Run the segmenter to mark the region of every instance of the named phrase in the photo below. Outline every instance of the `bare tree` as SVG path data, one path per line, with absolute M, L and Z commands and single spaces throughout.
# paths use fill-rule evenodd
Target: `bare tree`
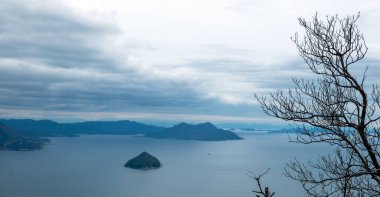
M 269 187 L 264 187 L 264 190 L 261 182 L 261 178 L 267 174 L 269 170 L 269 167 L 264 173 L 257 175 L 250 171 L 248 171 L 247 175 L 256 181 L 256 184 L 258 188 L 257 190 L 252 190 L 252 192 L 256 194 L 256 197 L 273 197 L 275 193 L 276 192 L 270 192 Z
M 295 160 L 289 162 L 285 171 L 285 175 L 300 182 L 309 196 L 380 196 L 380 154 L 379 150 L 380 136 L 379 117 L 380 99 L 380 92 L 377 85 L 369 86 L 365 85 L 366 74 L 368 67 L 363 68 L 363 75 L 357 77 L 352 70 L 352 66 L 357 66 L 358 62 L 364 58 L 368 50 L 364 38 L 357 25 L 359 14 L 342 18 L 338 16 L 327 16 L 325 21 L 319 19 L 316 13 L 311 22 L 307 22 L 304 18 L 299 18 L 299 23 L 305 30 L 304 38 L 299 38 L 297 32 L 292 39 L 298 49 L 300 55 L 308 66 L 311 72 L 315 74 L 316 79 L 292 78 L 295 87 L 286 91 L 280 90 L 267 96 L 255 96 L 261 105 L 264 112 L 268 115 L 288 121 L 294 122 L 298 132 L 297 137 L 291 138 L 292 142 L 305 144 L 318 143 L 325 143 L 332 146 L 336 151 L 331 154 L 323 156 L 314 161 L 302 162 Z

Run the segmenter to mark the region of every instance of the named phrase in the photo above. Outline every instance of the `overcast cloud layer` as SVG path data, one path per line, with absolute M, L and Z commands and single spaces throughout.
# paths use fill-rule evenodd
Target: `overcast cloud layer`
M 309 73 L 289 38 L 297 31 L 302 32 L 297 23 L 297 17 L 302 16 L 310 18 L 318 11 L 319 15 L 336 14 L 345 15 L 361 12 L 360 27 L 366 38 L 369 48 L 366 64 L 370 66 L 370 82 L 376 82 L 379 75 L 380 31 L 378 23 L 380 3 L 374 0 L 356 1 L 312 1 L 290 0 L 282 1 L 266 0 L 200 0 L 186 1 L 164 0 L 155 1 L 145 0 L 131 0 L 127 1 L 107 0 L 56 1 L 32 0 L 0 0 L 0 74 L 0 118 L 19 118 L 52 119 L 65 121 L 93 119 L 174 120 L 261 123 L 272 121 L 262 114 L 252 95 L 291 87 L 290 76 L 308 77 Z M 357 73 L 361 72 L 359 67 Z

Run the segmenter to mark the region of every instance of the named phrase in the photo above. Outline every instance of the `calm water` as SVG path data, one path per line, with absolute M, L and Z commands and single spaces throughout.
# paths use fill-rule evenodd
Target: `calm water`
M 242 197 L 255 196 L 250 190 L 255 187 L 255 182 L 245 174 L 247 170 L 258 172 L 271 168 L 270 174 L 264 178 L 264 182 L 277 192 L 277 196 L 304 196 L 299 184 L 283 176 L 283 169 L 287 161 L 295 157 L 306 160 L 326 151 L 326 147 L 306 145 L 300 145 L 289 143 L 287 134 L 240 134 L 245 140 L 238 141 L 216 142 L 181 141 L 171 140 L 159 140 L 128 136 L 85 136 L 74 138 L 52 138 L 51 143 L 44 150 L 27 152 L 0 151 L 0 197 L 131 197 L 232 197 Z M 142 152 L 146 151 L 159 158 L 163 165 L 161 169 L 144 171 L 128 169 L 123 167 L 126 161 Z

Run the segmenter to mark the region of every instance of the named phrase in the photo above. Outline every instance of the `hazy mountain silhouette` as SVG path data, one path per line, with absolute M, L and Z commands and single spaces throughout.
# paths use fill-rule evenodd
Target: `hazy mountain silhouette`
M 39 121 L 28 119 L 11 119 L 7 120 L 3 119 L 5 120 L 0 120 L 0 122 L 2 122 L 12 129 L 13 130 L 19 133 L 27 136 L 40 137 L 49 137 L 70 136 L 74 136 L 78 135 L 73 131 L 68 128 L 63 124 L 60 124 L 56 122 L 49 120 L 37 120 Z
M 163 130 L 165 128 L 160 127 L 127 120 L 120 121 L 91 121 L 75 123 L 68 123 L 64 125 L 77 133 L 84 134 L 105 134 L 124 135 L 145 134 L 158 132 Z
M 10 119 L 8 120 L 0 120 L 2 122 L 14 130 L 21 134 L 29 136 L 40 137 L 47 137 L 70 136 L 76 136 L 82 134 L 97 134 L 126 135 L 143 134 L 147 134 L 157 132 L 162 130 L 165 128 L 145 124 L 127 120 L 119 121 L 92 121 L 73 123 L 59 123 L 49 120 L 43 120 L 19 119 Z
M 202 124 L 194 125 L 185 123 L 181 123 L 174 126 L 170 128 L 168 128 L 156 133 L 147 134 L 146 137 L 156 138 L 160 139 L 165 138 L 171 139 L 188 140 L 212 141 L 237 140 L 243 139 L 234 133 L 230 131 L 216 128 L 213 124 L 207 122 Z
M 188 140 L 215 141 L 232 140 L 238 140 L 243 138 L 230 131 L 216 128 L 214 125 L 208 122 L 196 125 L 192 125 L 184 123 L 178 124 L 170 128 L 166 128 L 149 125 L 133 121 L 126 120 L 118 121 L 90 121 L 74 123 L 59 123 L 49 120 L 14 119 L 0 119 L 0 121 L 6 125 L 12 130 L 22 135 L 32 137 L 49 137 L 72 136 L 77 136 L 81 134 L 92 134 L 115 135 L 126 135 L 145 134 L 146 137 L 159 138 L 166 138 Z

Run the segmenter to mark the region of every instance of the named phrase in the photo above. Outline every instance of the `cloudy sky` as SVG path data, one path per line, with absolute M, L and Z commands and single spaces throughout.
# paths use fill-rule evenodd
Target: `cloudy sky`
M 26 0 L 0 0 L 0 118 L 20 118 L 49 119 L 61 121 L 129 119 L 148 122 L 161 121 L 178 121 L 201 122 L 205 121 L 265 124 L 274 121 L 263 114 L 254 99 L 254 94 L 263 94 L 279 89 L 291 87 L 290 76 L 308 77 L 309 73 L 290 38 L 296 32 L 302 32 L 296 18 L 301 16 L 309 19 L 317 12 L 321 16 L 338 14 L 342 16 L 361 13 L 359 25 L 365 36 L 369 49 L 365 63 L 370 66 L 370 76 L 374 81 L 379 76 L 380 54 L 380 1 L 376 0 L 196 0 L 189 1 L 177 0 Z

